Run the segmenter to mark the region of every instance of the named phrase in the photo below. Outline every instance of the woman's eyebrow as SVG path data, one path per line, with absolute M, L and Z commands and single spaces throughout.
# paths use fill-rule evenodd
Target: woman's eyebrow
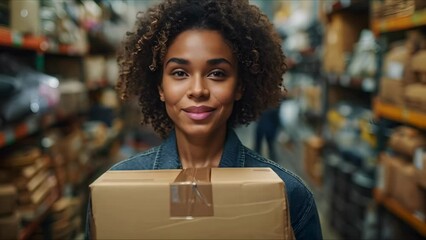
M 174 62 L 178 64 L 187 65 L 189 64 L 189 61 L 185 59 L 181 58 L 170 58 L 166 63 L 165 65 L 169 64 L 170 62 Z
M 210 65 L 217 65 L 222 63 L 226 63 L 232 66 L 233 64 L 229 61 L 224 58 L 214 58 L 216 59 L 211 59 L 207 60 L 207 63 Z

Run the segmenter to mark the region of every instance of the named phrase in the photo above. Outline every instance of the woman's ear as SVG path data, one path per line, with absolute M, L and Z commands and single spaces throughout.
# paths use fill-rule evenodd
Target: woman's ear
M 164 92 L 161 85 L 159 85 L 158 88 L 160 99 L 163 103 L 165 100 L 164 96 Z

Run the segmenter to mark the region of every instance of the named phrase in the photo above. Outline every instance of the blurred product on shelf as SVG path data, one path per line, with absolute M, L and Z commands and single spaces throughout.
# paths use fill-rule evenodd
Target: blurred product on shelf
M 304 156 L 303 163 L 304 169 L 311 181 L 317 186 L 322 186 L 323 178 L 323 167 L 322 150 L 324 146 L 324 140 L 317 136 L 312 136 L 305 140 L 304 147 Z
M 402 159 L 396 156 L 394 156 L 388 153 L 382 153 L 380 156 L 380 161 L 381 165 L 379 166 L 378 187 L 382 192 L 384 194 L 391 197 L 399 202 L 407 210 L 419 218 L 424 221 L 426 212 L 426 195 L 424 190 L 419 187 L 415 168 L 413 164 Z
M 377 44 L 373 34 L 370 30 L 363 29 L 360 34 L 360 38 L 354 45 L 354 50 L 348 66 L 347 72 L 350 76 L 359 77 L 374 77 L 377 72 L 377 54 L 379 50 L 378 44 Z
M 89 107 L 88 102 L 88 95 L 86 86 L 80 81 L 73 79 L 67 79 L 69 80 L 62 79 L 59 85 L 59 90 L 61 95 L 61 99 L 58 106 L 56 110 L 59 116 L 64 117 L 70 116 L 76 114 L 83 113 L 87 111 Z
M 12 56 L 5 54 L 0 54 L 0 73 L 2 77 L 0 83 L 0 87 L 3 91 L 12 90 L 8 93 L 0 96 L 1 101 L 0 108 L 0 116 L 1 120 L 0 125 L 17 121 L 31 114 L 38 114 L 43 113 L 55 107 L 59 103 L 60 96 L 58 88 L 59 82 L 57 78 L 35 71 L 15 60 Z
M 76 198 L 62 197 L 54 203 L 51 209 L 51 214 L 48 223 L 52 225 L 51 229 L 52 239 L 75 239 L 80 230 L 81 224 L 81 219 L 79 216 L 79 212 L 81 207 L 81 203 L 80 199 Z M 34 239 L 44 239 L 44 237 L 41 227 L 34 233 Z
M 418 178 L 418 184 L 425 189 L 426 189 L 426 150 L 423 148 L 419 149 L 417 149 L 415 154 L 414 161 L 414 165 L 416 168 L 417 180 Z
M 89 88 L 93 88 L 99 86 L 105 85 L 106 79 L 106 60 L 104 56 L 97 55 L 99 56 L 89 56 L 84 58 L 84 63 L 85 75 L 84 77 L 86 84 Z
M 331 16 L 331 20 L 327 26 L 324 44 L 323 68 L 326 73 L 344 74 L 347 68 L 349 61 L 349 57 L 352 53 L 354 49 L 353 46 L 358 41 L 361 31 L 368 27 L 368 18 L 363 18 L 356 14 L 338 12 L 340 13 L 335 13 Z
M 404 105 L 416 107 L 421 110 L 423 107 L 421 106 L 422 100 L 424 94 L 418 94 L 418 92 L 422 92 L 425 90 L 417 90 L 417 86 L 421 88 L 424 86 L 416 85 L 416 90 L 413 91 L 413 84 L 420 82 L 418 78 L 421 76 L 421 72 L 424 67 L 419 63 L 424 61 L 420 50 L 425 48 L 425 35 L 418 31 L 413 30 L 407 32 L 405 41 L 397 42 L 393 44 L 390 50 L 386 53 L 382 70 L 382 77 L 380 81 L 380 85 L 379 98 L 386 102 L 392 103 L 398 106 L 404 106 Z
M 39 1 L 29 0 L 21 0 L 19 1 L 10 1 L 11 17 L 10 15 L 11 21 L 10 20 L 11 28 L 17 31 L 25 34 L 40 35 L 41 31 L 40 30 L 40 5 Z
M 0 239 L 18 239 L 19 233 L 20 220 L 19 216 L 17 212 L 15 212 L 9 215 L 1 215 L 0 218 Z
M 16 187 L 12 184 L 6 184 L 0 183 L 0 202 L 2 203 L 0 206 L 0 217 L 2 216 L 9 215 L 15 212 L 16 209 L 17 191 Z
M 426 7 L 426 2 L 422 0 L 387 0 L 383 1 L 372 1 L 372 14 L 374 18 L 378 18 L 397 17 L 411 16 L 416 11 L 420 10 Z
M 399 154 L 404 155 L 412 159 L 414 155 L 417 148 L 426 147 L 426 136 L 417 129 L 405 126 L 402 126 L 395 128 L 392 134 L 388 143 L 389 147 L 394 151 Z

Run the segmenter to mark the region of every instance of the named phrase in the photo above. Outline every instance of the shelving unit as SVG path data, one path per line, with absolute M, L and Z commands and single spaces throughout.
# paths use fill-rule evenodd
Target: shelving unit
M 365 92 L 370 93 L 374 92 L 376 89 L 376 84 L 374 79 L 373 78 L 365 77 L 366 78 L 358 77 L 353 77 L 346 75 L 327 74 L 326 76 L 327 80 L 330 85 L 339 86 L 346 88 L 354 89 Z
M 60 198 L 58 190 L 53 190 L 50 194 L 46 199 L 44 203 L 45 207 L 41 213 L 39 213 L 38 217 L 35 219 L 33 221 L 20 231 L 19 235 L 18 240 L 24 240 L 29 239 L 34 232 L 42 223 L 46 217 L 54 203 Z
M 376 36 L 380 34 L 380 33 L 398 31 L 426 25 L 426 9 L 415 12 L 413 15 L 408 16 L 390 17 L 382 19 L 373 19 L 371 25 L 372 29 Z
M 76 51 L 76 49 L 69 45 L 59 45 L 56 50 L 50 45 L 48 39 L 43 36 L 25 36 L 20 33 L 12 31 L 8 28 L 0 26 L 0 46 L 20 48 L 28 50 L 33 50 L 40 53 L 45 53 L 66 55 L 75 56 L 81 56 L 86 53 Z
M 376 98 L 374 101 L 374 106 L 373 106 L 376 117 L 381 117 L 399 122 L 408 124 L 417 127 L 421 128 L 426 129 L 426 113 L 424 113 L 408 109 L 404 107 L 398 107 L 391 104 L 383 102 Z
M 384 207 L 397 216 L 402 219 L 419 233 L 423 236 L 426 237 L 426 222 L 423 221 L 418 218 L 413 214 L 407 210 L 400 204 L 395 200 L 384 195 L 380 190 L 376 189 L 375 189 L 373 193 L 375 201 Z

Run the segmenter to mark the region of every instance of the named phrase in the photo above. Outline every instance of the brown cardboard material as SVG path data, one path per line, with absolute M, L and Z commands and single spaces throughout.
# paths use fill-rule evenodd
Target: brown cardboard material
M 380 80 L 380 85 L 379 98 L 385 102 L 388 102 L 393 104 L 397 106 L 402 106 L 404 101 L 403 100 L 403 82 L 400 80 L 396 80 L 383 77 Z
M 109 171 L 105 173 L 90 185 L 91 191 L 93 230 L 97 239 L 238 239 L 294 239 L 291 228 L 284 182 L 270 168 L 211 168 L 211 174 L 212 200 L 214 216 L 206 217 L 190 217 L 182 218 L 170 217 L 170 190 L 181 170 L 151 170 L 129 171 Z
M 420 131 L 414 128 L 405 126 L 396 127 L 389 140 L 389 146 L 396 152 L 400 154 L 404 154 L 406 156 L 413 157 L 417 148 L 421 147 L 426 146 L 426 140 Z
M 392 197 L 399 201 L 406 209 L 413 213 L 419 212 L 421 213 L 425 213 L 425 204 L 426 199 L 424 194 L 418 186 L 417 184 L 416 173 L 415 167 L 411 164 L 407 163 L 403 163 L 401 167 L 394 169 L 394 186 L 393 190 Z
M 368 18 L 363 18 L 356 14 L 346 13 L 337 13 L 332 16 L 331 22 L 327 27 L 325 38 L 324 57 L 323 66 L 325 71 L 329 73 L 344 74 L 348 60 L 347 56 L 353 51 L 354 45 L 358 40 L 360 32 L 364 29 L 368 27 Z
M 12 214 L 5 216 L 0 216 L 0 239 L 18 239 L 19 230 L 20 224 L 20 217 L 16 212 Z
M 14 185 L 8 184 L 1 184 L 0 187 L 0 216 L 2 215 L 9 214 L 15 211 L 16 207 L 17 190 L 16 189 Z
M 305 141 L 304 146 L 304 159 L 303 157 L 304 164 L 303 164 L 305 172 L 306 172 L 312 182 L 318 186 L 321 186 L 323 174 L 321 153 L 324 145 L 324 140 L 317 136 L 312 136 Z
M 422 51 L 417 52 L 413 57 L 411 61 L 412 67 L 412 69 L 415 74 L 415 82 L 420 82 L 424 84 L 426 83 L 426 68 L 425 64 L 426 60 L 426 50 L 422 50 Z
M 381 164 L 380 169 L 382 171 L 379 175 L 378 184 L 378 186 L 385 195 L 391 196 L 395 191 L 394 189 L 396 185 L 395 182 L 395 173 L 396 169 L 398 169 L 402 167 L 403 163 L 403 161 L 399 159 L 399 158 L 386 153 L 382 153 L 380 156 L 380 160 Z
M 422 149 L 418 149 L 416 152 L 414 159 L 414 165 L 416 168 L 416 176 L 418 184 L 425 189 L 426 189 L 426 150 Z
M 404 91 L 404 96 L 405 102 L 407 107 L 416 111 L 421 111 L 426 112 L 426 84 L 418 83 L 414 84 L 411 84 L 406 87 Z M 424 72 L 426 78 L 426 71 L 425 73 Z

